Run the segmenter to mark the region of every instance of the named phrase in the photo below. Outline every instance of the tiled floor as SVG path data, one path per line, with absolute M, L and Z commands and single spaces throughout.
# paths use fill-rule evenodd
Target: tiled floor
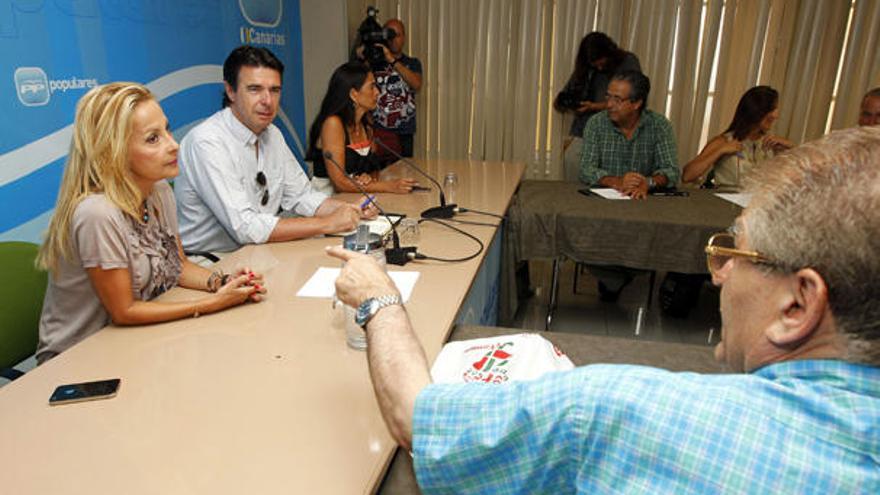
M 601 302 L 598 297 L 597 282 L 586 270 L 578 277 L 578 294 L 572 292 L 575 263 L 565 261 L 561 266 L 559 280 L 558 305 L 550 331 L 582 333 L 661 341 L 701 344 L 709 344 L 710 332 L 712 345 L 717 343 L 720 327 L 720 316 L 718 310 L 718 290 L 707 283 L 703 287 L 697 307 L 692 310 L 687 318 L 675 318 L 664 315 L 660 310 L 656 292 L 664 276 L 662 272 L 657 274 L 652 305 L 644 314 L 640 332 L 636 335 L 635 330 L 639 308 L 646 306 L 649 278 L 647 274 L 636 278 L 623 292 L 616 303 Z M 530 264 L 531 285 L 536 294 L 520 308 L 515 321 L 515 327 L 543 331 L 549 298 L 552 262 L 534 261 Z

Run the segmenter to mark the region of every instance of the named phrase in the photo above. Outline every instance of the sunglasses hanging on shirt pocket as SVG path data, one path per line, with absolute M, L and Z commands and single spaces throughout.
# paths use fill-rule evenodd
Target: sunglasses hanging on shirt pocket
M 267 179 L 264 173 L 261 171 L 257 173 L 257 174 L 255 179 L 257 183 L 263 190 L 262 196 L 260 202 L 263 207 L 268 203 L 269 197 L 269 192 L 267 186 Z

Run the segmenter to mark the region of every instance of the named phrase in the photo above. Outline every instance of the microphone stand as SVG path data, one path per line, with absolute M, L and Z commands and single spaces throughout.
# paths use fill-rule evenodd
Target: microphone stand
M 343 175 L 347 180 L 353 184 L 364 197 L 378 209 L 380 213 L 384 216 L 391 226 L 393 247 L 385 250 L 386 263 L 401 266 L 416 258 L 416 246 L 408 247 L 401 247 L 399 235 L 395 224 L 380 205 L 367 192 L 362 185 L 348 175 L 345 170 L 333 157 L 329 151 L 323 152 L 323 158 L 330 161 Z
M 373 141 L 386 151 L 415 171 L 429 180 L 438 187 L 439 194 L 440 206 L 428 208 L 420 214 L 422 218 L 439 218 L 446 219 L 453 218 L 456 212 L 457 204 L 447 204 L 445 195 L 439 182 L 416 165 L 410 160 L 404 157 L 388 146 L 379 139 L 374 137 Z

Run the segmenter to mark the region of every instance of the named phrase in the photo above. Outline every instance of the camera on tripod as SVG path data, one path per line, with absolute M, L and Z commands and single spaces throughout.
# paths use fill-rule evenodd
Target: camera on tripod
M 383 28 L 376 19 L 379 10 L 373 6 L 367 7 L 367 16 L 358 28 L 358 36 L 359 42 L 364 48 L 363 55 L 365 59 L 374 71 L 383 68 L 387 63 L 382 49 L 376 44 L 381 44 L 389 48 L 389 42 L 398 34 L 390 28 Z

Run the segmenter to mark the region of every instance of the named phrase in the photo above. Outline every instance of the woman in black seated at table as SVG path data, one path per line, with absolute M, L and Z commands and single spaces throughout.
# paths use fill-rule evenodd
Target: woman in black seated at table
M 346 176 L 360 183 L 368 192 L 409 193 L 417 182 L 407 178 L 385 181 L 379 180 L 379 172 L 382 166 L 372 149 L 372 131 L 370 113 L 376 106 L 379 93 L 372 73 L 365 64 L 358 62 L 349 62 L 337 68 L 333 73 L 319 113 L 310 130 L 308 158 L 314 164 L 314 177 L 311 182 L 316 189 L 328 192 L 359 192 Z M 337 163 L 345 169 L 345 174 L 322 155 L 328 151 Z
M 174 196 L 166 180 L 178 175 L 178 146 L 169 131 L 167 118 L 149 90 L 140 84 L 119 82 L 96 87 L 83 96 L 77 105 L 72 142 L 52 219 L 38 258 L 38 266 L 49 271 L 50 277 L 40 319 L 37 361 L 43 363 L 112 322 L 118 325 L 149 324 L 215 312 L 250 301 L 259 301 L 265 292 L 260 275 L 241 269 L 233 276 L 211 271 L 189 262 L 183 253 L 179 240 Z M 209 296 L 186 301 L 156 302 L 151 300 L 177 285 L 182 287 L 211 292 Z

